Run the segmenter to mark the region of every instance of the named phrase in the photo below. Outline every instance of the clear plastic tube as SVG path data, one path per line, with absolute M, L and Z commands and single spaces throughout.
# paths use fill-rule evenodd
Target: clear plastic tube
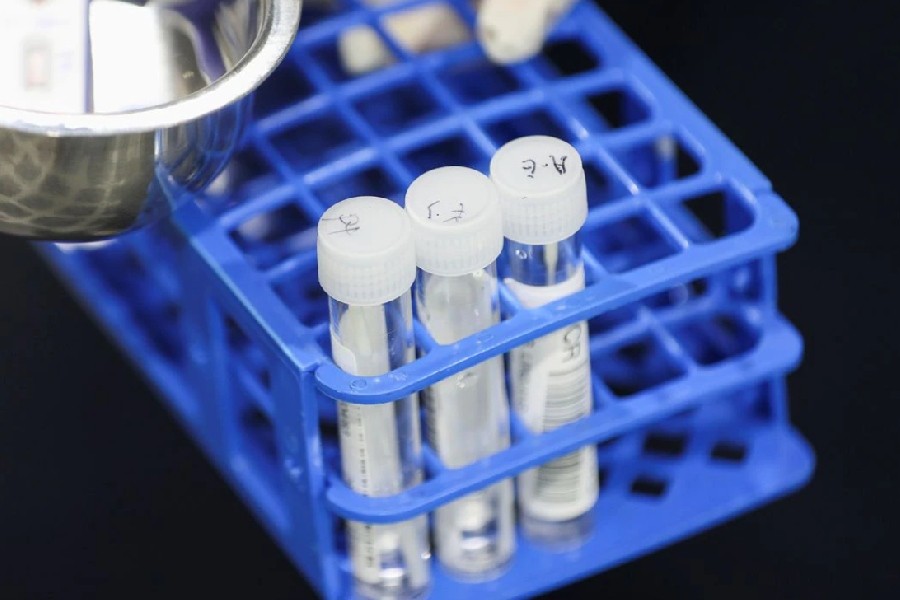
M 367 406 L 338 401 L 339 429 L 343 477 L 354 491 L 369 496 L 387 496 L 397 494 L 421 481 L 420 440 L 417 399 L 415 395 L 387 404 Z M 349 547 L 358 596 L 378 600 L 420 598 L 427 592 L 430 576 L 426 515 L 408 521 L 385 525 L 348 522 Z M 329 304 L 333 358 L 339 367 L 350 374 L 368 376 L 381 375 L 414 359 L 415 351 L 412 329 L 412 293 L 407 292 L 395 300 L 379 306 L 352 306 L 330 298 Z
M 448 468 L 460 468 L 509 447 L 509 418 L 502 357 L 496 357 L 443 380 L 425 392 L 429 441 Z M 444 566 L 460 576 L 479 579 L 495 576 L 506 564 L 513 553 L 515 543 L 512 481 L 506 480 L 462 498 L 438 509 L 435 516 L 435 535 L 438 556 Z M 451 344 L 497 323 L 500 319 L 496 268 L 493 263 L 485 268 L 462 276 L 439 276 L 419 270 L 417 290 L 417 309 L 421 322 L 438 343 Z
M 591 378 L 587 323 L 581 322 L 563 328 L 512 351 L 510 376 L 514 409 L 529 429 L 536 433 L 546 432 L 587 416 L 592 410 Z M 598 481 L 596 451 L 591 445 L 524 473 L 518 479 L 518 495 L 524 531 L 531 537 L 553 545 L 571 545 L 581 542 L 592 528 L 590 512 L 598 496 Z M 525 307 L 536 307 L 584 289 L 584 271 L 577 234 L 558 243 L 538 245 L 522 244 L 508 240 L 504 251 L 509 267 L 509 277 L 505 282 Z

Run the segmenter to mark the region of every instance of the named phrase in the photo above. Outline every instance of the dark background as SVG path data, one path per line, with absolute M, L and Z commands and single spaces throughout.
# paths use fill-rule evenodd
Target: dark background
M 809 598 L 894 597 L 900 589 L 898 470 L 900 415 L 897 404 L 898 302 L 893 266 L 900 257 L 900 213 L 894 177 L 900 172 L 900 17 L 896 2 L 866 3 L 870 9 L 848 2 L 606 0 L 601 3 L 663 70 L 757 163 L 801 216 L 801 242 L 780 260 L 781 306 L 806 337 L 807 355 L 801 370 L 790 379 L 793 419 L 816 447 L 819 463 L 813 482 L 799 493 L 721 527 L 557 593 L 588 592 L 606 597 Z M 24 242 L 0 238 L 0 271 L 5 279 L 0 301 L 0 598 L 83 597 L 104 598 L 214 596 L 305 598 L 312 592 L 129 366 L 68 295 Z

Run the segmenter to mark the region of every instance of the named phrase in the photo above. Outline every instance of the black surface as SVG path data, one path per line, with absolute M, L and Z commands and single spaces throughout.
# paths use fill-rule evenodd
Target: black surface
M 900 45 L 897 3 L 830 2 L 608 0 L 602 3 L 618 22 L 766 174 L 801 216 L 801 242 L 780 261 L 781 305 L 807 338 L 807 355 L 802 369 L 790 380 L 794 421 L 815 445 L 820 461 L 813 483 L 800 493 L 707 533 L 554 594 L 563 598 L 577 591 L 610 598 L 807 598 L 894 597 L 900 587 L 898 472 L 900 418 L 897 370 L 900 305 L 892 268 L 900 259 L 898 168 Z M 0 238 L 0 269 L 5 285 L 0 299 L 0 598 L 264 597 L 303 598 L 311 593 L 286 560 L 132 370 L 55 281 L 24 242 Z

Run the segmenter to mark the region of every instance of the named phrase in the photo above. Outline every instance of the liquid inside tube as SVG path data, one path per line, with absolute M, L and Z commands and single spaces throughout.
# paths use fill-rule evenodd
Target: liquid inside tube
M 366 406 L 338 401 L 338 409 L 342 471 L 345 480 L 354 491 L 367 496 L 387 496 L 397 494 L 421 481 L 420 451 L 421 447 L 418 422 L 418 402 L 414 395 L 388 404 Z M 381 525 L 348 522 L 349 547 L 358 596 L 378 600 L 419 598 L 426 594 L 429 583 L 429 550 L 427 538 L 427 519 L 424 515 L 401 523 Z M 331 319 L 332 353 L 337 365 L 350 374 L 369 376 L 383 374 L 414 359 L 411 292 L 381 306 L 349 306 L 331 298 L 329 306 Z
M 591 377 L 587 323 L 581 322 L 570 325 L 515 349 L 510 355 L 513 407 L 529 429 L 536 433 L 547 432 L 587 416 L 592 410 Z M 518 479 L 518 494 L 524 530 L 529 537 L 551 545 L 566 547 L 582 542 L 592 530 L 591 511 L 598 495 L 598 472 L 596 452 L 593 446 L 587 446 L 522 474 Z M 508 241 L 505 250 L 510 276 L 505 282 L 525 307 L 534 308 L 584 289 L 584 272 L 577 235 L 555 244 L 529 245 Z
M 425 394 L 429 441 L 448 468 L 460 468 L 509 447 L 509 418 L 501 357 L 496 357 L 454 375 L 432 386 Z M 435 515 L 435 534 L 438 555 L 443 565 L 458 576 L 477 579 L 492 577 L 507 564 L 514 550 L 513 481 L 506 480 L 464 497 L 438 509 Z M 493 263 L 486 268 L 467 275 L 449 277 L 420 272 L 417 288 L 417 306 L 419 317 L 433 338 L 440 344 L 451 344 L 499 322 L 496 269 Z

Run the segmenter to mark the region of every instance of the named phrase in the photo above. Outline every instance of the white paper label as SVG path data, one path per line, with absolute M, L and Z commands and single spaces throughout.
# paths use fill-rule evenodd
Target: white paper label
M 402 489 L 402 471 L 399 462 L 398 436 L 394 404 L 362 405 L 338 401 L 337 405 L 338 411 L 343 477 L 353 490 L 366 496 L 383 496 L 399 493 Z M 341 317 L 340 331 L 351 340 L 345 343 L 332 331 L 332 356 L 337 366 L 349 374 L 365 376 L 381 375 L 389 370 L 388 335 L 383 315 L 352 308 Z
M 358 493 L 369 496 L 385 496 L 401 492 L 403 487 L 401 467 L 398 461 L 397 434 L 394 406 L 390 404 L 365 406 L 342 402 L 338 403 L 343 475 L 349 486 Z M 354 575 L 357 580 L 372 586 L 386 586 L 391 573 L 402 573 L 407 585 L 413 588 L 423 587 L 428 581 L 427 564 L 424 557 L 427 552 L 426 519 L 424 515 L 408 521 L 387 525 L 378 525 L 348 521 L 349 546 Z
M 349 487 L 358 493 L 368 496 L 386 496 L 400 493 L 404 487 L 399 438 L 396 403 L 373 405 L 362 405 L 337 401 L 342 474 Z M 376 588 L 392 585 L 389 579 L 401 572 L 404 584 L 416 589 L 425 586 L 428 580 L 427 556 L 426 517 L 421 517 L 391 525 L 377 525 L 348 521 L 349 549 L 355 579 Z M 388 332 L 383 314 L 368 310 L 351 307 L 342 317 L 339 329 L 346 338 L 343 342 L 332 330 L 332 355 L 336 365 L 352 375 L 371 376 L 382 374 L 389 370 Z
M 84 113 L 88 107 L 89 89 L 88 0 L 3 0 L 0 27 L 0 104 L 18 108 L 55 113 Z
M 587 323 L 581 322 L 565 327 L 514 350 L 511 354 L 511 382 L 514 407 L 528 428 L 535 433 L 547 432 L 587 416 L 592 410 L 591 378 Z M 550 521 L 566 521 L 582 515 L 592 507 L 598 496 L 598 479 L 596 453 L 591 445 L 522 474 L 519 478 L 519 499 L 524 511 L 534 518 Z M 536 307 L 584 288 L 584 274 L 582 269 L 577 275 L 556 286 L 530 286 L 507 280 L 507 285 L 525 306 Z

